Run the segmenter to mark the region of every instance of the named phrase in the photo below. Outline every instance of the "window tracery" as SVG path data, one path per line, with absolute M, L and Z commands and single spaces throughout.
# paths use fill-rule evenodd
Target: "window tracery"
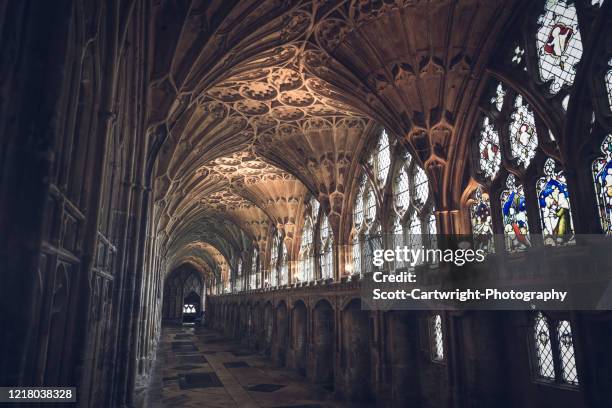
M 544 237 L 544 243 L 550 245 L 555 245 L 564 243 L 569 241 L 573 241 L 573 224 L 569 200 L 569 195 L 566 179 L 562 171 L 556 171 L 556 164 L 554 160 L 549 158 L 544 165 L 544 172 L 545 176 L 539 179 L 536 186 L 541 216 L 542 230 Z
M 536 357 L 535 360 L 536 365 L 535 370 L 537 378 L 552 382 L 576 386 L 579 384 L 578 371 L 575 359 L 575 354 L 571 324 L 569 320 L 564 320 L 550 319 L 539 311 L 534 315 L 533 326 L 533 331 Z M 551 326 L 555 332 L 551 335 Z
M 272 243 L 271 251 L 269 279 L 269 285 L 273 287 L 278 285 L 278 269 L 277 271 L 279 246 L 280 242 L 279 232 L 277 232 L 274 236 Z
M 485 116 L 482 123 L 479 145 L 480 155 L 479 157 L 480 167 L 486 177 L 490 179 L 495 178 L 500 169 L 501 163 L 501 150 L 498 132 L 494 128 L 488 117 Z
M 511 154 L 523 168 L 527 168 L 535 156 L 537 145 L 538 147 L 538 138 L 535 126 L 535 121 L 533 113 L 528 105 L 523 99 L 521 95 L 517 94 L 514 104 L 515 109 L 511 116 L 510 128 Z
M 309 281 L 313 279 L 313 240 L 313 223 L 311 217 L 307 215 L 304 227 L 302 231 L 302 238 L 299 257 L 300 261 L 300 269 L 296 277 L 298 282 L 301 281 Z
M 288 251 L 286 243 L 285 243 L 283 239 L 282 243 L 281 264 L 279 284 L 284 285 L 288 283 L 289 267 Z

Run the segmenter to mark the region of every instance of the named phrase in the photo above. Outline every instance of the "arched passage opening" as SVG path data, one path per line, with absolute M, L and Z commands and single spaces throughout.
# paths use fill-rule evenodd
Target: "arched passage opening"
M 264 310 L 264 317 L 263 321 L 264 325 L 264 351 L 266 355 L 270 355 L 271 351 L 273 335 L 274 320 L 273 313 L 273 309 L 271 303 L 266 303 Z
M 292 323 L 294 368 L 302 375 L 306 375 L 307 349 L 307 310 L 305 305 L 302 301 L 298 301 L 295 305 L 292 312 Z
M 342 330 L 341 367 L 344 374 L 344 382 L 341 393 L 344 393 L 346 398 L 353 401 L 369 401 L 372 397 L 370 376 L 371 374 L 371 359 L 370 340 L 369 317 L 368 312 L 361 309 L 361 301 L 358 299 L 354 299 L 344 308 L 342 316 Z
M 386 323 L 387 327 L 386 331 L 387 335 L 387 367 L 389 367 L 392 385 L 391 389 L 392 393 L 391 397 L 393 406 L 401 406 L 405 405 L 406 401 L 416 401 L 420 399 L 419 370 L 419 365 L 418 352 L 419 348 L 418 341 L 419 337 L 418 326 L 418 318 L 413 314 L 403 311 L 391 311 L 387 316 Z
M 193 291 L 192 291 L 183 299 L 182 314 L 182 323 L 194 323 L 197 315 L 201 310 L 201 300 L 200 295 Z
M 273 351 L 273 361 L 279 366 L 283 366 L 286 364 L 286 360 L 288 340 L 288 315 L 286 303 L 281 301 L 277 307 L 276 312 L 276 333 Z
M 170 273 L 167 277 L 164 284 L 164 290 L 162 316 L 163 320 L 179 322 L 183 321 L 184 313 L 189 319 L 194 318 L 203 308 L 202 298 L 204 294 L 204 284 L 201 273 L 191 265 L 187 264 L 183 264 Z
M 316 382 L 329 389 L 334 390 L 334 363 L 335 359 L 334 346 L 334 330 L 335 324 L 334 311 L 330 303 L 325 300 L 321 300 L 316 305 L 313 312 L 313 335 L 314 357 L 314 366 L 312 378 Z

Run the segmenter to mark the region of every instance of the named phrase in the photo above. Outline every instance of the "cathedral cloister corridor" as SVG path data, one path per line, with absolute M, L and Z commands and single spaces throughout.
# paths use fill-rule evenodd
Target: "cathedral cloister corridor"
M 212 407 L 612 408 L 612 0 L 0 0 L 0 406 L 74 406 L 87 408 Z

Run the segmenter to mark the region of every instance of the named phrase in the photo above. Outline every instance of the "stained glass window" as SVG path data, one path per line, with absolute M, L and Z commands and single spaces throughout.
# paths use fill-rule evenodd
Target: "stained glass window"
M 537 34 L 538 62 L 540 77 L 545 81 L 550 81 L 550 92 L 555 95 L 564 84 L 572 85 L 575 77 L 575 68 L 582 56 L 583 49 L 575 6 L 564 0 L 546 0 L 545 13 L 540 16 L 538 21 L 539 27 Z
M 601 226 L 605 234 L 612 235 L 612 135 L 607 135 L 601 145 L 601 149 L 603 156 L 599 157 L 593 161 L 592 170 Z
M 500 111 L 502 110 L 504 98 L 506 93 L 501 83 L 498 83 L 495 96 L 491 99 L 491 103 L 494 104 L 497 110 Z
M 514 50 L 512 59 L 511 62 L 517 65 L 521 63 L 523 56 L 525 51 L 521 47 L 517 45 Z
M 310 217 L 307 217 L 302 232 L 302 240 L 300 246 L 300 270 L 297 275 L 297 281 L 309 281 L 313 279 L 312 272 L 312 267 L 313 261 L 312 257 L 313 229 Z
M 442 319 L 440 315 L 434 315 L 431 319 L 431 328 L 432 350 L 432 358 L 437 361 L 442 361 L 444 358 L 443 329 L 442 331 Z
M 482 124 L 480 136 L 479 147 L 480 155 L 479 157 L 480 167 L 486 177 L 493 180 L 499 171 L 501 163 L 501 151 L 499 137 L 498 133 L 490 122 L 488 117 L 485 117 Z
M 501 203 L 504 232 L 506 239 L 506 248 L 510 251 L 525 249 L 530 246 L 526 202 L 522 185 L 516 185 L 515 175 L 509 175 L 506 182 L 507 189 L 501 192 Z
M 490 204 L 488 195 L 484 196 L 481 187 L 478 187 L 474 193 L 473 198 L 474 202 L 470 205 L 470 214 L 472 227 L 472 231 L 476 248 L 492 253 L 494 251 L 493 230 Z
M 283 240 L 282 245 L 282 257 L 281 262 L 280 285 L 283 285 L 288 283 L 288 266 L 289 262 L 288 257 L 288 252 L 287 247 L 285 242 Z
M 552 350 L 550 332 L 548 322 L 545 316 L 539 311 L 535 316 L 534 333 L 535 346 L 537 361 L 538 375 L 543 378 L 550 379 L 555 379 L 555 372 L 553 355 Z
M 321 251 L 320 256 L 321 274 L 324 279 L 333 277 L 333 269 L 332 250 L 333 234 L 329 226 L 328 218 L 326 214 L 322 214 L 321 226 L 320 233 L 320 249 Z
M 563 320 L 558 323 L 557 332 L 562 375 L 562 380 L 567 383 L 577 385 L 578 383 L 578 378 L 573 342 L 572 332 L 570 322 L 566 320 Z
M 377 156 L 377 171 L 378 181 L 382 186 L 385 183 L 391 160 L 389 141 L 387 132 L 383 129 L 379 142 Z
M 514 111 L 511 116 L 510 132 L 511 155 L 526 169 L 535 155 L 538 144 L 538 140 L 535 125 L 534 115 L 528 105 L 524 102 L 520 94 L 515 97 Z
M 544 165 L 544 176 L 537 181 L 536 188 L 540 210 L 542 229 L 545 244 L 550 245 L 555 245 L 570 242 L 573 238 L 573 223 L 570 210 L 569 195 L 566 179 L 562 171 L 556 171 L 556 165 L 554 160 L 549 158 Z

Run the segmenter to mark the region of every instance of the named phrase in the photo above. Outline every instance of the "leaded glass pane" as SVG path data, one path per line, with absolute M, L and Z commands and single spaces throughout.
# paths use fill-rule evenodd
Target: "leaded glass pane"
M 514 175 L 509 175 L 506 183 L 507 189 L 503 191 L 500 196 L 501 202 L 503 220 L 504 232 L 506 239 L 506 248 L 510 251 L 520 250 L 530 246 L 529 237 L 529 233 L 527 217 L 527 208 L 522 185 L 516 185 L 515 179 Z
M 389 143 L 387 131 L 383 130 L 380 138 L 379 145 L 379 149 L 377 155 L 378 179 L 379 183 L 384 184 L 386 179 L 390 164 L 391 160 L 390 148 Z
M 534 326 L 534 336 L 538 369 L 538 375 L 543 378 L 555 380 L 555 372 L 551 342 L 550 333 L 547 318 L 540 312 L 538 312 L 535 317 Z
M 501 163 L 501 151 L 499 137 L 498 133 L 490 122 L 488 117 L 485 117 L 482 124 L 479 145 L 480 157 L 480 167 L 487 178 L 492 179 L 496 176 L 499 171 Z
M 271 252 L 270 265 L 270 286 L 277 286 L 277 271 L 278 257 L 279 241 L 278 234 L 275 234 L 272 244 Z
M 515 108 L 512 114 L 510 127 L 511 147 L 511 151 L 512 157 L 516 158 L 519 164 L 523 165 L 526 169 L 536 154 L 536 149 L 538 145 L 538 140 L 535 125 L 534 115 L 528 105 L 523 103 L 523 99 L 521 95 L 517 95 L 515 101 Z
M 440 315 L 436 315 L 431 318 L 432 341 L 432 356 L 434 360 L 440 361 L 444 359 L 444 346 L 443 341 L 442 320 Z
M 283 285 L 288 283 L 288 253 L 286 244 L 283 241 L 282 246 L 282 255 L 281 264 L 280 285 Z
M 311 215 L 312 219 L 316 220 L 318 216 L 319 208 L 319 203 L 317 199 L 313 197 L 310 202 L 311 204 Z
M 409 177 L 408 172 L 403 165 L 399 172 L 397 180 L 395 202 L 397 211 L 401 214 L 405 213 L 408 208 L 410 204 L 410 188 Z
M 424 170 L 420 166 L 415 166 L 414 180 L 415 192 L 416 197 L 414 199 L 416 207 L 422 208 L 426 202 L 429 194 L 428 178 Z
M 484 197 L 481 187 L 478 187 L 474 194 L 474 202 L 470 207 L 470 215 L 475 246 L 478 249 L 482 249 L 487 252 L 494 252 L 493 230 L 490 204 L 488 196 Z
M 302 241 L 300 247 L 300 270 L 297 277 L 297 281 L 308 281 L 312 279 L 312 259 L 311 254 L 312 250 L 313 234 L 312 221 L 308 218 L 307 218 L 302 234 Z
M 409 226 L 409 235 L 407 238 L 407 243 L 410 248 L 420 248 L 422 245 L 422 237 L 421 222 L 419 218 L 417 213 L 413 213 L 410 219 Z
M 546 0 L 545 13 L 540 16 L 538 22 L 540 26 L 537 33 L 538 63 L 540 76 L 545 81 L 551 80 L 550 87 L 550 92 L 555 95 L 564 84 L 572 85 L 574 81 L 576 64 L 581 60 L 583 49 L 575 6 L 564 0 Z
M 601 226 L 605 234 L 612 235 L 612 135 L 607 135 L 601 145 L 601 149 L 603 156 L 599 157 L 593 161 L 592 170 Z
M 358 235 L 353 239 L 352 248 L 353 273 L 360 274 L 361 274 L 361 249 L 360 245 L 361 245 Z
M 576 365 L 572 334 L 570 322 L 566 320 L 558 322 L 557 332 L 559 347 L 560 358 L 563 381 L 570 384 L 577 385 L 578 381 L 577 369 Z
M 357 195 L 355 203 L 353 217 L 355 226 L 358 230 L 361 228 L 363 221 L 363 211 L 365 183 L 360 183 L 359 189 Z
M 371 187 L 368 191 L 366 207 L 366 221 L 370 224 L 375 220 L 376 214 L 376 200 L 375 196 L 374 191 Z
M 539 179 L 536 185 L 542 225 L 542 230 L 545 244 L 550 245 L 555 245 L 565 243 L 573 239 L 573 223 L 570 210 L 569 195 L 566 179 L 562 171 L 555 171 L 556 164 L 554 160 L 549 158 L 545 163 L 544 168 L 545 176 Z

